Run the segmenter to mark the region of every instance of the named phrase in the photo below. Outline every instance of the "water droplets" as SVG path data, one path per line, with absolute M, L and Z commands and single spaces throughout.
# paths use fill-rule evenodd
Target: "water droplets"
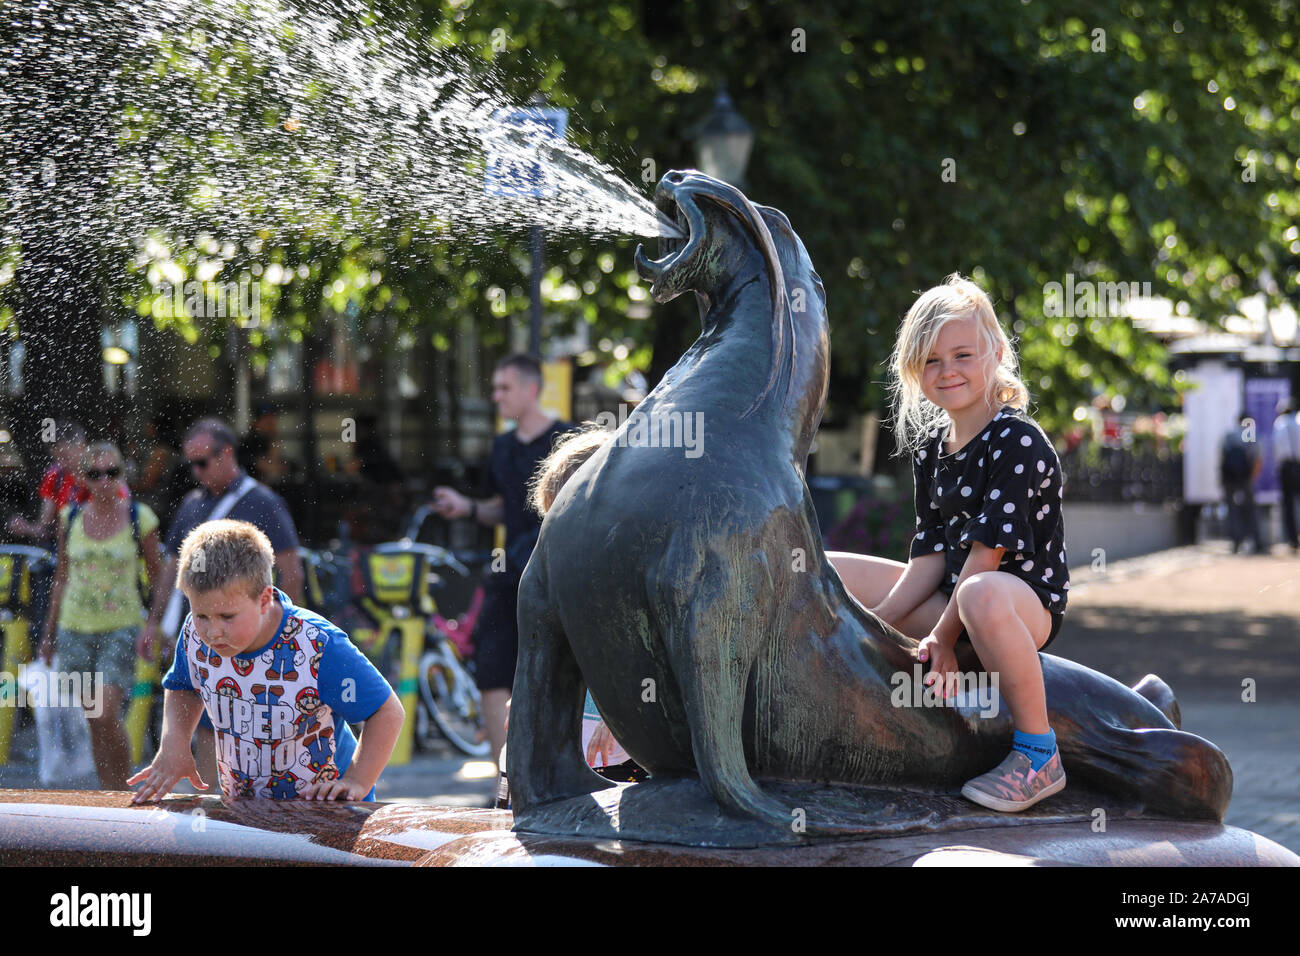
M 516 105 L 498 74 L 467 52 L 408 35 L 400 21 L 376 21 L 357 0 L 336 0 L 327 13 L 281 0 L 145 0 L 108 7 L 92 20 L 79 11 L 56 23 L 43 0 L 7 0 L 0 9 L 0 155 L 20 157 L 19 173 L 0 178 L 0 247 L 45 242 L 130 251 L 153 235 L 180 249 L 204 229 L 240 245 L 259 236 L 276 245 L 299 241 L 346 244 L 358 235 L 385 236 L 404 230 L 415 238 L 489 244 L 497 234 L 535 224 L 563 234 L 657 236 L 661 228 L 652 204 L 638 187 L 564 138 L 538 142 L 529 132 L 503 128 L 499 111 Z M 488 154 L 506 165 L 543 171 L 548 196 L 490 196 L 484 189 Z

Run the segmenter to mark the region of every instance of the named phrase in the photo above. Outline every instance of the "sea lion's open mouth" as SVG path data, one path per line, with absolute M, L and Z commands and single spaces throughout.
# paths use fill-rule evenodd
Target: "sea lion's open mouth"
M 656 208 L 663 218 L 675 224 L 680 232 L 680 236 L 661 236 L 659 242 L 660 258 L 652 260 L 647 257 L 639 244 L 635 254 L 635 264 L 639 275 L 646 280 L 656 281 L 673 265 L 687 257 L 698 246 L 704 227 L 703 217 L 689 193 L 683 192 L 675 196 L 669 187 L 656 190 L 654 199 Z

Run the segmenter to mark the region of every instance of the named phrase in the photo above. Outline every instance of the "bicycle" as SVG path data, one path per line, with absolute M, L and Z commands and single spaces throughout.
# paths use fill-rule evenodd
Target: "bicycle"
M 344 543 L 336 551 L 299 550 L 304 564 L 305 601 L 342 627 L 396 690 L 412 720 L 404 728 L 394 752 L 393 764 L 407 761 L 412 749 L 431 750 L 441 736 L 467 756 L 482 757 L 489 754 L 479 692 L 474 681 L 467 637 L 476 615 L 468 613 L 459 618 L 444 618 L 438 611 L 454 580 L 471 578 L 471 570 L 446 548 L 413 541 L 430 509 L 418 508 L 403 539 L 364 550 L 351 549 Z
M 418 663 L 417 680 L 423 709 L 418 713 L 422 721 L 431 720 L 446 739 L 467 756 L 484 757 L 490 754 L 490 742 L 486 736 L 480 694 L 473 675 L 472 634 L 485 595 L 480 582 L 474 589 L 468 610 L 457 616 L 444 618 L 436 601 L 427 615 L 426 648 Z M 426 504 L 415 509 L 403 539 L 413 548 L 425 549 L 430 558 L 431 588 L 442 591 L 445 601 L 452 580 L 436 569 L 455 571 L 463 581 L 474 577 L 469 568 L 448 549 L 416 541 L 425 520 L 436 511 L 432 505 Z M 427 744 L 431 733 L 426 724 L 417 723 L 417 741 Z

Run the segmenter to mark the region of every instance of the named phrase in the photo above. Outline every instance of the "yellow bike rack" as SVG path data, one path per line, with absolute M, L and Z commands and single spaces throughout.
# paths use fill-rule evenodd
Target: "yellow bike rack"
M 29 663 L 32 655 L 29 623 L 23 614 L 31 603 L 30 567 L 35 560 L 50 558 L 49 553 L 34 547 L 9 545 L 0 547 L 0 631 L 3 635 L 3 652 L 0 656 L 0 767 L 8 763 L 18 702 L 18 676 L 22 665 Z
M 412 758 L 414 746 L 414 736 L 418 704 L 417 693 L 417 670 L 425 639 L 424 621 L 418 617 L 395 617 L 391 626 L 400 641 L 399 683 L 396 690 L 405 712 L 404 722 L 389 762 L 392 766 L 408 764 Z
M 425 615 L 432 612 L 432 602 L 428 588 L 428 558 L 423 552 L 399 546 L 381 547 L 364 555 L 362 571 L 367 593 L 360 603 L 375 621 L 374 639 L 369 641 L 362 637 L 356 642 L 367 649 L 372 661 L 380 661 L 390 640 L 398 640 L 398 681 L 395 690 L 405 711 L 404 723 L 389 761 L 390 767 L 409 763 L 413 754 L 418 705 L 418 665 L 425 643 Z
M 136 656 L 133 682 L 130 693 L 125 726 L 129 742 L 131 764 L 135 766 L 144 760 L 144 746 L 154 702 L 155 687 L 160 683 L 160 669 L 157 661 Z M 158 648 L 154 647 L 152 652 L 157 653 Z
M 3 666 L 0 676 L 0 767 L 8 763 L 11 748 L 13 728 L 18 705 L 18 676 L 21 666 L 30 661 L 31 652 L 27 621 L 23 618 L 14 616 L 10 610 L 0 611 L 0 630 L 4 635 Z
M 374 628 L 354 628 L 350 635 L 353 641 L 377 666 L 381 661 L 390 641 L 398 640 L 398 681 L 394 688 L 405 711 L 404 721 L 388 764 L 394 766 L 410 763 L 413 753 L 418 690 L 417 677 L 419 659 L 423 651 L 425 639 L 424 620 L 411 615 L 408 607 L 387 608 L 368 598 L 363 598 L 361 604 L 365 611 L 376 623 Z

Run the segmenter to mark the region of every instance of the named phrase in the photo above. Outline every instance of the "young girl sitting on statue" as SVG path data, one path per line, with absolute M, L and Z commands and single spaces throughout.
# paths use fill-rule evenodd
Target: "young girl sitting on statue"
M 1017 359 L 987 296 L 976 284 L 955 274 L 920 296 L 904 318 L 892 358 L 895 429 L 899 450 L 912 456 L 917 520 L 908 563 L 841 552 L 827 554 L 852 595 L 886 622 L 920 642 L 918 658 L 931 664 L 925 681 L 947 696 L 957 677 L 956 643 L 971 641 L 985 670 L 998 676 L 998 689 L 1014 720 L 1012 751 L 996 768 L 965 783 L 963 796 L 998 811 L 1020 811 L 1065 788 L 1066 779 L 1047 712 L 1039 654 L 1059 633 L 1069 587 L 1063 536 L 1061 467 L 1052 444 L 1025 411 L 1030 397 L 1017 371 Z

